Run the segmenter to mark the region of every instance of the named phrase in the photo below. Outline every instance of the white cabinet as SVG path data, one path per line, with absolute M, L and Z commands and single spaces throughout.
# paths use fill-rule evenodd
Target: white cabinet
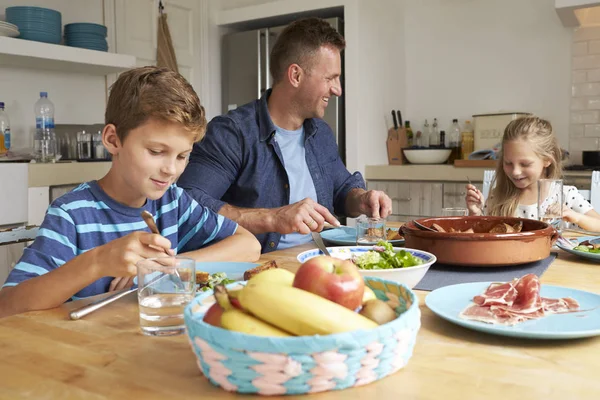
M 135 55 L 137 62 L 137 66 L 156 65 L 158 21 L 159 16 L 158 7 L 158 0 L 115 0 L 116 47 L 118 52 Z M 201 45 L 199 36 L 201 18 L 199 9 L 201 4 L 196 0 L 171 0 L 163 2 L 167 16 L 167 20 L 180 74 L 186 78 L 193 86 L 199 86 L 200 78 L 199 70 Z
M 466 186 L 468 182 L 417 181 L 373 180 L 367 180 L 367 189 L 384 191 L 392 199 L 392 214 L 388 219 L 394 221 L 405 221 L 409 219 L 420 217 L 441 216 L 442 208 L 451 207 L 465 207 Z M 473 182 L 474 185 L 481 189 L 481 182 Z

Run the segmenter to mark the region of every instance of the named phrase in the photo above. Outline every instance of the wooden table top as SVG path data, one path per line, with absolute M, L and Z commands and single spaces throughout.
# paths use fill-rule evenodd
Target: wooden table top
M 78 398 L 93 399 L 173 398 L 222 399 L 244 396 L 227 392 L 210 384 L 200 373 L 186 336 L 162 337 L 146 337 L 139 330 L 137 298 L 130 295 L 77 321 L 68 320 L 68 312 L 88 300 L 67 304 L 55 309 L 28 313 L 0 319 L 0 399 Z M 362 387 L 310 395 L 310 399 L 407 399 L 536 399 L 600 399 L 600 337 L 586 339 L 555 341 L 525 340 L 490 335 L 462 328 L 445 321 L 431 313 L 423 301 L 428 292 L 417 291 L 421 303 L 422 325 L 412 357 L 406 367 L 391 376 Z M 542 277 L 542 283 L 559 285 L 600 293 L 600 265 L 576 257 L 562 251 Z M 301 251 L 315 247 L 311 244 L 263 255 L 261 261 L 275 259 L 280 266 L 295 270 L 299 265 L 295 257 Z

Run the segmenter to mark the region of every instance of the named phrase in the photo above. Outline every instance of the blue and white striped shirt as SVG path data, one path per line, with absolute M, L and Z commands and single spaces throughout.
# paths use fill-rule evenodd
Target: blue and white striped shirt
M 172 247 L 179 253 L 194 250 L 233 235 L 238 228 L 236 223 L 200 205 L 179 187 L 173 184 L 159 200 L 148 200 L 142 208 L 129 207 L 115 201 L 106 194 L 94 180 L 83 184 L 52 202 L 33 244 L 24 250 L 23 255 L 9 275 L 3 287 L 14 286 L 28 279 L 39 276 L 59 267 L 79 255 L 89 250 L 135 231 L 150 231 L 141 217 L 142 210 L 149 211 L 154 217 L 160 233 L 170 240 Z M 73 296 L 73 300 L 107 292 L 110 283 L 114 277 L 106 276 L 84 288 Z

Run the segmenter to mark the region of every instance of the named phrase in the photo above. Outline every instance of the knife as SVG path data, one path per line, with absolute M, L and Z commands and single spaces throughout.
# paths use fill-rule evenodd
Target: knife
M 395 112 L 394 111 L 393 109 L 391 112 L 393 119 L 394 129 L 397 130 L 398 128 L 398 124 Z
M 398 122 L 401 128 L 403 125 L 402 118 L 400 110 L 398 110 L 396 111 L 397 115 Z
M 321 236 L 318 232 L 311 231 L 311 235 L 317 246 L 325 256 L 330 256 L 330 254 L 325 246 Z

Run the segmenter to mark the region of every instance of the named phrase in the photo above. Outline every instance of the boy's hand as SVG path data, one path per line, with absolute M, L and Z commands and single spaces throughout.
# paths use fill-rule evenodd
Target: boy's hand
M 466 190 L 467 190 L 465 199 L 466 201 L 467 207 L 469 211 L 469 215 L 474 215 L 478 216 L 483 214 L 484 200 L 482 192 L 473 185 L 471 184 L 466 184 Z
M 106 276 L 123 277 L 127 278 L 137 275 L 137 270 L 136 263 L 143 259 L 167 256 L 166 251 L 170 255 L 174 255 L 174 251 L 170 249 L 171 244 L 169 240 L 161 235 L 138 231 L 115 240 L 97 248 L 98 251 L 96 263 L 100 269 L 101 276 Z M 116 288 L 119 282 L 114 284 Z
M 110 284 L 109 287 L 108 291 L 114 291 L 132 287 L 134 282 L 133 281 L 135 277 L 131 276 L 132 277 L 118 277 L 113 279 Z

